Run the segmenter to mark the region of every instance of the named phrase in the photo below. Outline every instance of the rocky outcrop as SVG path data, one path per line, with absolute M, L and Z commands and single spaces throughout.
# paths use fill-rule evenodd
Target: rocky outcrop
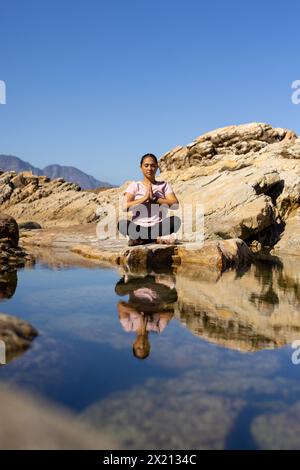
M 160 160 L 160 167 L 161 171 L 172 170 L 177 170 L 185 168 L 189 168 L 202 162 L 211 163 L 222 160 L 229 156 L 240 155 L 244 155 L 255 152 L 259 152 L 270 144 L 281 142 L 293 142 L 297 137 L 295 133 L 286 129 L 274 128 L 265 124 L 250 123 L 245 125 L 224 127 L 204 134 L 197 138 L 185 147 L 178 146 L 173 149 L 162 156 Z
M 284 129 L 275 129 L 266 124 L 252 123 L 245 125 L 225 127 L 203 135 L 185 147 L 176 147 L 161 158 L 159 164 L 162 172 L 161 177 L 172 183 L 182 203 L 203 204 L 205 235 L 206 239 L 220 238 L 224 239 L 239 237 L 249 244 L 255 240 L 265 247 L 273 247 L 279 240 L 283 233 L 288 220 L 299 206 L 300 190 L 300 139 L 291 131 Z
M 276 128 L 264 123 L 251 123 L 237 126 L 229 126 L 206 133 L 184 147 L 178 146 L 163 155 L 159 161 L 161 172 L 159 179 L 167 180 L 172 184 L 181 204 L 178 215 L 183 204 L 197 205 L 203 207 L 204 221 L 204 240 L 217 240 L 239 238 L 250 244 L 269 250 L 277 246 L 278 250 L 297 251 L 298 240 L 285 242 L 285 229 L 297 223 L 296 214 L 300 204 L 300 140 L 294 132 L 286 129 Z M 68 226 L 94 222 L 115 217 L 110 205 L 115 205 L 118 217 L 119 198 L 129 182 L 118 188 L 109 189 L 98 194 L 81 190 L 77 185 L 65 182 L 60 178 L 53 180 L 24 173 L 6 172 L 0 176 L 0 207 L 21 223 L 29 220 L 40 223 L 43 227 L 56 226 Z M 187 231 L 183 223 L 183 241 L 195 241 L 202 229 L 195 227 L 193 233 Z
M 0 313 L 0 340 L 4 343 L 5 347 L 6 357 L 6 362 L 23 352 L 29 348 L 33 340 L 38 334 L 37 330 L 33 327 L 27 322 L 23 320 L 16 317 Z
M 82 191 L 77 184 L 65 182 L 63 178 L 59 178 L 52 180 L 45 176 L 40 176 L 34 175 L 30 172 L 17 173 L 15 172 L 5 172 L 0 175 L 0 209 L 15 218 L 19 224 L 29 221 L 39 223 L 42 227 L 57 226 L 69 226 L 78 224 L 91 222 L 97 219 L 96 211 L 100 204 L 104 205 L 107 199 L 106 190 L 98 195 L 87 191 Z M 116 188 L 108 191 L 112 191 L 112 195 L 116 192 Z
M 31 220 L 43 224 L 49 217 L 49 222 L 53 224 L 66 214 L 67 208 L 70 204 L 76 205 L 80 196 L 80 189 L 78 185 L 71 183 L 67 183 L 62 179 L 51 180 L 47 177 L 34 175 L 24 172 L 18 174 L 14 172 L 5 172 L 0 177 L 0 201 L 1 209 L 15 218 L 19 223 Z

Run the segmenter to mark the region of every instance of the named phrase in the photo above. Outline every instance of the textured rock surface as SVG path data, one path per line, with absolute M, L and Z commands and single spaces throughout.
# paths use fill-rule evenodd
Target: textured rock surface
M 97 195 L 91 192 L 85 191 L 81 191 L 77 184 L 65 182 L 62 177 L 50 181 L 49 177 L 32 175 L 28 172 L 19 173 L 11 172 L 5 172 L 0 177 L 0 205 L 1 209 L 15 218 L 18 223 L 29 221 L 36 222 L 46 227 L 55 225 L 68 226 L 78 223 L 89 222 L 96 219 L 96 211 L 100 203 L 105 204 L 106 198 L 105 191 Z M 112 189 L 112 194 L 116 193 L 116 189 Z
M 277 242 L 289 217 L 299 205 L 300 189 L 300 140 L 293 132 L 283 129 L 274 129 L 267 124 L 254 123 L 245 125 L 225 127 L 203 135 L 187 146 L 176 150 L 176 148 L 169 152 L 160 159 L 161 177 L 171 182 L 180 197 L 180 202 L 199 203 L 204 204 L 205 238 L 231 238 L 238 237 L 248 241 L 255 239 L 265 246 L 270 246 Z
M 206 241 L 203 245 L 198 248 L 197 245 L 192 243 L 181 246 L 180 245 L 176 247 L 176 256 L 174 261 L 178 261 L 182 264 L 194 264 L 214 269 L 221 272 L 230 267 L 234 266 L 236 267 L 247 264 L 250 260 L 250 250 L 244 241 L 236 237 L 236 239 L 220 240 Z

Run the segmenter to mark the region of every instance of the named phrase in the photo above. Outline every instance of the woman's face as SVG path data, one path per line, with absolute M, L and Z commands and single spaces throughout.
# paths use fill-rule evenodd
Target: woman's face
M 149 356 L 151 347 L 148 339 L 148 335 L 144 335 L 138 335 L 136 340 L 134 341 L 133 345 L 134 355 L 139 358 L 143 359 Z
M 153 179 L 157 170 L 158 166 L 155 160 L 151 157 L 145 157 L 141 166 L 142 172 L 144 176 L 145 177 L 151 180 L 152 179 Z

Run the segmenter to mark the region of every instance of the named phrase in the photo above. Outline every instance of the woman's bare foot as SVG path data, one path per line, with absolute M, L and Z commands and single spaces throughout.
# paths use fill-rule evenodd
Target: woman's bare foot
M 175 233 L 171 233 L 173 234 L 157 237 L 156 242 L 156 243 L 161 244 L 175 244 L 177 239 Z

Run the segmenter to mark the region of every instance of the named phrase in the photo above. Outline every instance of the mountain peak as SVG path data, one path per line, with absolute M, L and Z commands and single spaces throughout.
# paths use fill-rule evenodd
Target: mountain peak
M 114 187 L 109 183 L 100 181 L 90 175 L 85 173 L 77 168 L 72 166 L 65 166 L 57 164 L 52 164 L 47 166 L 42 169 L 32 166 L 30 163 L 23 160 L 16 156 L 10 155 L 0 155 L 0 169 L 4 171 L 15 171 L 17 172 L 30 171 L 38 176 L 43 175 L 47 176 L 52 179 L 61 177 L 66 181 L 78 184 L 83 189 L 107 188 Z

